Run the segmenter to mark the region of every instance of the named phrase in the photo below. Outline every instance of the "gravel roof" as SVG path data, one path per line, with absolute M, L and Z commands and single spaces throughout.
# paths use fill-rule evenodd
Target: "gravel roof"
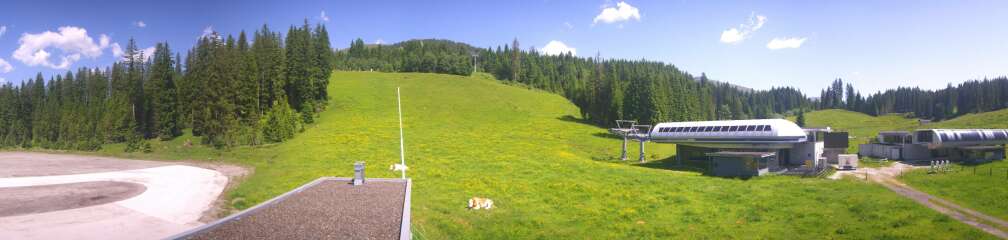
M 378 181 L 368 179 L 364 185 L 354 186 L 347 179 L 330 179 L 311 183 L 304 188 L 295 190 L 289 195 L 283 195 L 260 206 L 221 220 L 217 223 L 195 231 L 191 235 L 181 236 L 190 239 L 399 239 L 402 225 L 404 200 L 407 182 L 390 180 Z

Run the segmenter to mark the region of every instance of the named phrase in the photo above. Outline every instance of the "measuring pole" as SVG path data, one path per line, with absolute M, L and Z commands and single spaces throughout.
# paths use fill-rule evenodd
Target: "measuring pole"
M 402 116 L 401 103 L 400 90 L 397 86 L 397 104 L 399 120 L 400 138 L 400 152 L 401 164 L 404 168 L 401 171 L 401 178 L 404 179 L 406 178 L 405 170 L 404 150 L 404 142 L 402 122 Z

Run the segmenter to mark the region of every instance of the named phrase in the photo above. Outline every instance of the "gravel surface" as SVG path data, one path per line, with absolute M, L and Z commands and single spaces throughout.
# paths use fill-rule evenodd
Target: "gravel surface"
M 12 216 L 78 208 L 114 202 L 132 197 L 140 194 L 146 190 L 145 186 L 135 183 L 108 181 L 99 181 L 38 186 L 22 187 L 0 188 L 0 217 Z
M 231 212 L 222 190 L 232 186 L 253 170 L 218 162 L 194 161 L 147 161 L 83 155 L 24 152 L 0 152 L 0 240 L 19 239 L 162 239 L 214 220 Z M 95 186 L 96 182 L 119 182 L 108 186 Z M 140 185 L 140 190 L 120 184 L 124 182 Z
M 138 169 L 162 166 L 172 165 L 172 163 L 137 160 L 128 160 L 104 157 L 61 154 L 33 153 L 24 152 L 0 152 L 0 178 L 12 177 L 45 176 L 105 172 Z
M 361 186 L 352 186 L 349 181 L 337 180 L 328 180 L 253 212 L 198 233 L 190 239 L 399 239 L 406 182 L 388 182 L 370 181 Z

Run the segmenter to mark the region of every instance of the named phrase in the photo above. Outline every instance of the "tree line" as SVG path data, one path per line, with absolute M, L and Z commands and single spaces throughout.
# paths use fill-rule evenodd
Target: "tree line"
M 722 119 L 772 118 L 794 113 L 800 109 L 811 109 L 815 106 L 806 96 L 796 89 L 788 87 L 776 87 L 769 90 L 752 90 L 725 83 L 709 80 L 705 74 L 695 76 L 672 65 L 656 61 L 640 60 L 606 59 L 599 57 L 578 57 L 571 54 L 551 55 L 539 53 L 534 47 L 524 51 L 516 38 L 511 44 L 490 48 L 476 48 L 467 44 L 437 39 L 411 40 L 389 45 L 367 44 L 357 38 L 348 48 L 336 52 L 336 69 L 396 72 L 428 72 L 467 75 L 477 72 L 486 72 L 505 82 L 544 90 L 562 95 L 579 107 L 581 118 L 598 125 L 609 126 L 616 119 L 635 119 L 647 124 L 662 121 L 674 121 Z
M 837 108 L 860 112 L 872 115 L 880 115 L 896 113 L 909 114 L 913 117 L 938 121 L 952 118 L 966 114 L 993 111 L 1008 108 L 1008 77 L 998 77 L 993 79 L 971 80 L 956 85 L 948 84 L 946 88 L 935 90 L 927 90 L 916 87 L 902 87 L 878 92 L 864 97 L 849 82 L 845 88 L 841 79 L 837 79 L 828 88 L 824 89 L 817 104 L 820 109 Z
M 896 113 L 909 113 L 918 118 L 941 120 L 969 113 L 992 111 L 1008 107 L 1008 80 L 1004 77 L 969 81 L 937 90 L 904 87 L 863 95 L 841 79 L 836 79 L 821 92 L 818 98 L 813 98 L 792 87 L 773 87 L 768 90 L 755 90 L 709 79 L 704 73 L 696 76 L 667 63 L 644 60 L 606 59 L 599 57 L 578 57 L 571 54 L 550 55 L 540 53 L 534 48 L 523 50 L 516 38 L 511 44 L 489 48 L 476 48 L 464 43 L 435 39 L 411 40 L 389 45 L 364 43 L 361 39 L 355 39 L 348 48 L 336 51 L 335 68 L 343 70 L 354 70 L 396 72 L 428 72 L 467 75 L 477 72 L 489 73 L 502 81 L 548 91 L 562 95 L 580 108 L 582 118 L 601 126 L 609 126 L 615 119 L 634 119 L 643 122 L 769 118 L 779 118 L 819 109 L 845 109 L 873 115 Z
M 9 83 L 0 86 L 0 147 L 35 147 L 57 149 L 95 150 L 107 143 L 127 143 L 127 151 L 149 150 L 150 146 L 144 139 L 172 139 L 183 134 L 183 129 L 191 129 L 193 136 L 202 136 L 202 143 L 218 147 L 285 141 L 302 129 L 302 124 L 311 123 L 328 102 L 328 79 L 333 63 L 333 52 L 330 46 L 328 33 L 324 25 L 311 26 L 306 22 L 301 26 L 290 26 L 285 37 L 265 26 L 255 32 L 251 43 L 243 30 L 236 38 L 215 33 L 201 37 L 184 58 L 179 52 L 173 52 L 167 43 L 157 43 L 152 56 L 145 56 L 133 39 L 129 41 L 121 59 L 106 68 L 83 68 L 46 79 L 40 74 L 17 85 Z

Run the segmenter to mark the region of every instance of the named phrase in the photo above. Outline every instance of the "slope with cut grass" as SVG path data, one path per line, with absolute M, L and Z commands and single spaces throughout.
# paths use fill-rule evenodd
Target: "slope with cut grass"
M 769 238 L 813 239 L 830 238 L 878 239 L 980 239 L 993 237 L 907 200 L 879 186 L 854 181 L 776 176 L 745 180 L 708 177 L 695 172 L 674 170 L 672 145 L 647 144 L 648 164 L 618 161 L 620 141 L 598 127 L 582 123 L 576 107 L 558 95 L 506 85 L 483 74 L 472 77 L 432 74 L 398 73 L 335 72 L 330 81 L 331 104 L 316 123 L 288 142 L 269 146 L 235 148 L 220 151 L 198 146 L 186 146 L 185 142 L 199 140 L 189 135 L 168 142 L 152 141 L 153 154 L 121 154 L 121 146 L 107 146 L 103 153 L 130 157 L 229 162 L 254 167 L 256 172 L 227 195 L 236 208 L 246 208 L 321 176 L 351 176 L 352 162 L 367 161 L 369 177 L 398 177 L 397 173 L 386 169 L 398 160 L 398 132 L 395 105 L 395 87 L 402 87 L 407 166 L 414 183 L 412 195 L 414 237 L 420 239 L 570 239 Z M 466 200 L 475 196 L 494 199 L 494 210 L 467 211 Z M 636 145 L 630 145 L 631 155 L 636 155 Z
M 956 172 L 939 174 L 928 174 L 926 170 L 916 170 L 902 176 L 900 180 L 920 190 L 990 215 L 1004 219 L 1008 219 L 1008 189 L 1004 187 L 1008 182 L 1008 161 L 1003 160 L 977 165 L 967 165 L 955 164 Z M 806 113 L 807 123 L 811 126 L 830 126 L 839 131 L 851 131 L 851 146 L 848 151 L 853 153 L 857 151 L 856 144 L 866 142 L 880 131 L 925 129 L 934 128 L 990 128 L 1001 129 L 1008 128 L 1008 109 L 984 113 L 970 114 L 943 121 L 920 125 L 916 119 L 906 118 L 901 115 L 888 115 L 876 117 L 844 110 L 825 110 Z M 873 163 L 867 166 L 879 166 Z

